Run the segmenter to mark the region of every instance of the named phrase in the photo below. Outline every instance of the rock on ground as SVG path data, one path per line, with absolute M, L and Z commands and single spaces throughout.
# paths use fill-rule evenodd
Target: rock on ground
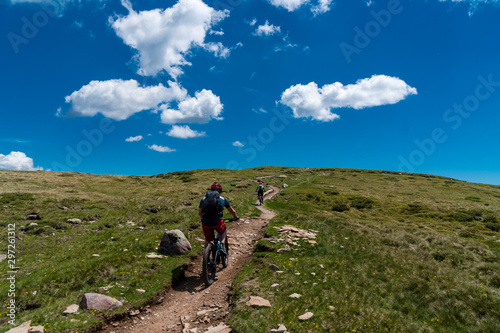
M 300 321 L 305 321 L 313 317 L 314 314 L 311 312 L 306 312 L 306 313 L 298 317 Z
M 11 329 L 5 333 L 28 333 L 29 330 L 31 326 L 31 321 L 27 321 L 22 324 L 21 325 Z
M 109 296 L 99 294 L 95 293 L 86 293 L 82 298 L 80 305 L 80 307 L 85 309 L 106 310 L 110 310 L 119 307 L 123 305 L 121 302 L 116 299 Z
M 79 309 L 79 305 L 75 304 L 71 304 L 73 305 L 68 306 L 64 312 L 63 311 L 63 315 L 74 314 L 76 314 L 77 313 Z
M 42 325 L 38 325 L 38 326 L 31 327 L 28 332 L 31 333 L 43 333 L 44 331 L 44 327 Z
M 256 296 L 250 296 L 250 299 L 246 304 L 250 306 L 261 307 L 271 307 L 271 303 L 267 300 L 263 298 Z
M 233 330 L 230 327 L 224 324 L 219 324 L 218 326 L 214 327 L 209 327 L 207 331 L 204 333 L 229 333 Z
M 185 253 L 188 251 L 193 250 L 189 242 L 183 233 L 179 230 L 171 230 L 165 232 L 161 240 L 158 250 L 160 253 L 167 254 L 178 254 L 180 255 Z

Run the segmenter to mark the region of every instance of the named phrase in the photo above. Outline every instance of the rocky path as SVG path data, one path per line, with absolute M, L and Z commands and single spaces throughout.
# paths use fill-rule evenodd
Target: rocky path
M 189 264 L 185 279 L 167 292 L 159 304 L 148 306 L 144 311 L 137 313 L 122 321 L 109 323 L 100 332 L 117 333 L 133 332 L 144 333 L 169 332 L 196 333 L 227 333 L 231 331 L 227 324 L 229 317 L 229 305 L 230 291 L 233 279 L 245 263 L 251 259 L 255 242 L 264 237 L 266 223 L 277 214 L 263 207 L 257 206 L 263 213 L 257 218 L 242 218 L 238 221 L 228 226 L 229 252 L 229 264 L 227 268 L 217 273 L 216 280 L 209 288 L 205 288 L 201 276 L 202 256 Z M 272 187 L 273 191 L 265 195 L 266 201 L 280 191 L 278 187 Z

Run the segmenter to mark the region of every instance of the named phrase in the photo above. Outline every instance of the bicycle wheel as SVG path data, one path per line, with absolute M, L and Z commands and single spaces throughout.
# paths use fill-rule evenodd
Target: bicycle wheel
M 221 255 L 222 259 L 222 264 L 223 268 L 226 268 L 228 265 L 228 259 L 229 255 L 228 248 L 228 238 L 226 235 L 225 244 L 224 244 L 226 251 L 226 255 Z
M 216 272 L 215 253 L 215 246 L 210 242 L 204 250 L 203 258 L 202 273 L 202 279 L 208 288 L 214 281 Z

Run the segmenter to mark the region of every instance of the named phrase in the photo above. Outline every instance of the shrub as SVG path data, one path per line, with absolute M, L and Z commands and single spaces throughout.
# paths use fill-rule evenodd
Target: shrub
M 371 199 L 366 197 L 360 196 L 354 196 L 348 199 L 352 202 L 351 203 L 350 206 L 361 210 L 362 209 L 367 209 L 372 208 L 374 203 L 376 203 Z
M 343 199 L 338 199 L 336 200 L 335 200 L 332 206 L 332 211 L 341 212 L 348 211 L 350 208 L 347 200 Z
M 499 232 L 500 230 L 500 224 L 497 224 L 489 223 L 485 225 L 486 227 L 487 228 L 495 232 Z
M 444 253 L 436 252 L 432 254 L 433 258 L 437 261 L 441 261 L 440 262 L 445 260 L 446 256 Z

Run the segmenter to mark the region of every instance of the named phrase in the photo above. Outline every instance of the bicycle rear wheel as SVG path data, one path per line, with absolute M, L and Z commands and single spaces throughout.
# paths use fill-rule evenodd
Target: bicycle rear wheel
M 214 281 L 216 272 L 215 251 L 215 246 L 210 242 L 204 250 L 203 258 L 202 273 L 202 279 L 208 288 Z

